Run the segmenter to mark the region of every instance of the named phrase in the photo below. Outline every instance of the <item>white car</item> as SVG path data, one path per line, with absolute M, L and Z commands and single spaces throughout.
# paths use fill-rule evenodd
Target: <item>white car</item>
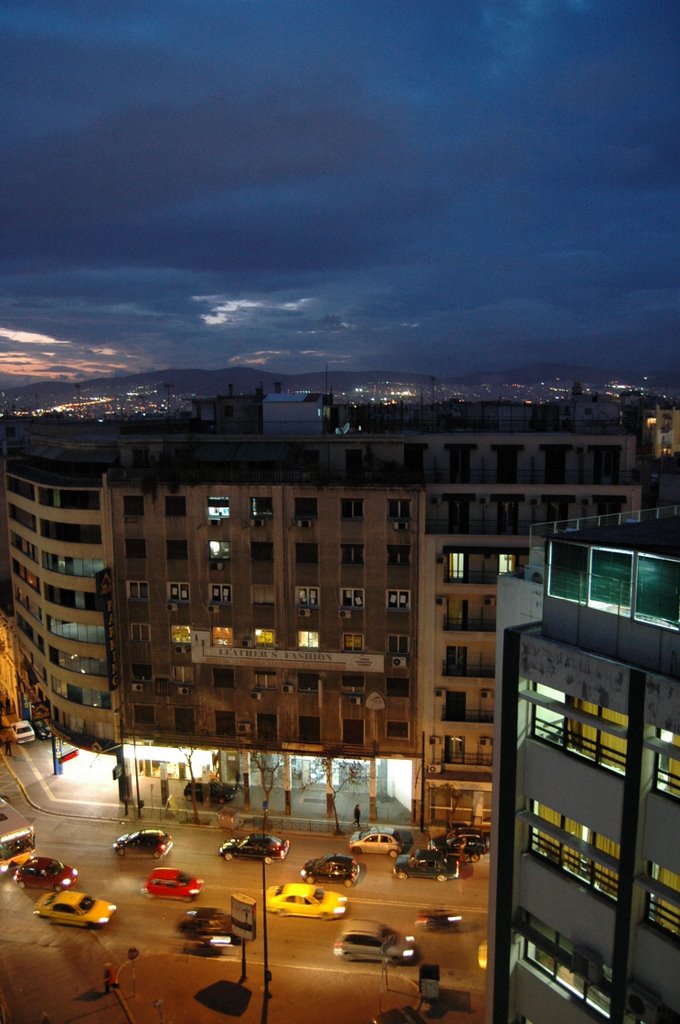
M 13 739 L 19 744 L 30 742 L 35 740 L 35 733 L 31 723 L 25 720 L 23 720 L 12 723 L 11 728 L 13 735 Z

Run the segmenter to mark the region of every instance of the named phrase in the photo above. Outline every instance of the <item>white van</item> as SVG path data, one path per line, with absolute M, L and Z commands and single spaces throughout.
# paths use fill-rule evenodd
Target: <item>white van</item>
M 20 744 L 30 742 L 35 740 L 35 733 L 31 723 L 25 720 L 14 722 L 11 726 L 14 740 Z

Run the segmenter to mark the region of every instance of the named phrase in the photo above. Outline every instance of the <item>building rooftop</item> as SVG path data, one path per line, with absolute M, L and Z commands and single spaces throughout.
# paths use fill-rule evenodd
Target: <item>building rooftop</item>
M 606 547 L 649 552 L 657 554 L 680 558 L 680 508 L 677 514 L 671 517 L 654 519 L 626 519 L 620 524 L 593 525 L 582 529 L 568 530 L 559 534 L 559 540 L 583 544 L 595 544 Z

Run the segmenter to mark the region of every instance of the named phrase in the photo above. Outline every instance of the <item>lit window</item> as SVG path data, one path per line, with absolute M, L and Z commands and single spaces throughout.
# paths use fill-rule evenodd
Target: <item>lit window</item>
M 230 541 L 211 541 L 209 543 L 209 556 L 210 560 L 228 560 L 230 557 Z
M 363 635 L 354 633 L 343 633 L 342 644 L 344 651 L 363 651 Z
M 233 647 L 233 629 L 230 627 L 220 626 L 212 627 L 211 634 L 211 642 L 212 646 L 222 646 Z
M 273 647 L 275 644 L 275 631 L 271 629 L 255 629 L 254 633 L 255 639 L 255 645 L 258 647 Z
M 173 625 L 170 630 L 171 636 L 171 642 L 175 644 L 191 644 L 191 629 L 190 625 Z
M 297 644 L 298 648 L 317 649 L 319 648 L 319 635 L 318 631 L 303 630 L 299 630 L 297 636 Z
M 228 519 L 230 515 L 230 501 L 229 497 L 208 497 L 208 518 L 212 520 Z

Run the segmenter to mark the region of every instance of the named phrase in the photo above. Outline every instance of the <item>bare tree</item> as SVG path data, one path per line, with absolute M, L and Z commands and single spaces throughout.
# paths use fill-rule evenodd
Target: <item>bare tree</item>
M 196 797 L 196 785 L 202 783 L 197 783 L 193 773 L 192 758 L 194 754 L 199 748 L 192 746 L 187 748 L 180 747 L 179 749 L 184 758 L 188 768 L 191 785 L 191 795 L 193 811 L 193 816 L 194 824 L 200 824 L 199 810 Z
M 260 774 L 261 784 L 264 794 L 265 804 L 262 831 L 266 833 L 270 796 L 274 786 L 277 775 L 284 765 L 285 761 L 283 754 L 267 752 L 250 752 L 251 765 L 255 765 Z
M 343 791 L 358 788 L 366 779 L 366 770 L 365 765 L 357 761 L 348 761 L 329 754 L 318 759 L 324 767 L 328 795 L 330 796 L 331 808 L 335 821 L 335 834 L 342 834 L 337 808 L 336 800 L 339 793 Z M 335 764 L 336 770 L 336 779 L 333 778 L 333 770 Z

